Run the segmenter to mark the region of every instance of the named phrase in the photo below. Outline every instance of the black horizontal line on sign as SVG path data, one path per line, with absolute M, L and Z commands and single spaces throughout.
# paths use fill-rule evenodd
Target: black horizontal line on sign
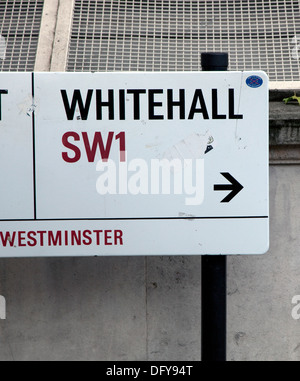
M 59 221 L 116 221 L 147 220 L 197 220 L 232 219 L 268 219 L 268 216 L 218 216 L 206 217 L 183 216 L 181 217 L 144 217 L 122 218 L 68 218 L 46 219 L 4 219 L 6 220 L 0 219 L 0 222 L 47 222 L 54 221 L 52 222 Z

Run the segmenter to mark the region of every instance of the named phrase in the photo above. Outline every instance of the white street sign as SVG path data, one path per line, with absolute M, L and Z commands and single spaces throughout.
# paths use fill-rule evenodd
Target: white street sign
M 268 79 L 264 72 L 212 72 L 122 73 L 0 73 L 0 171 L 1 175 L 0 200 L 0 257 L 40 256 L 173 255 L 230 254 L 260 254 L 268 251 L 269 241 L 268 119 Z

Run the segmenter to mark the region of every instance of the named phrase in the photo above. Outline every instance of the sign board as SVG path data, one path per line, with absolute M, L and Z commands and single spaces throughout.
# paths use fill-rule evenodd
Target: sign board
M 1 175 L 0 200 L 0 257 L 40 256 L 167 255 L 235 254 L 259 254 L 267 251 L 269 242 L 268 157 L 268 77 L 262 72 L 214 72 L 122 73 L 0 73 L 0 171 Z

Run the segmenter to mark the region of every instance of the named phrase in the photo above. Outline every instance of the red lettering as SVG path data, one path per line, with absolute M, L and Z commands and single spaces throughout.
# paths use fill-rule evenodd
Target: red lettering
M 87 246 L 92 244 L 92 240 L 91 236 L 92 232 L 90 230 L 87 230 L 83 231 L 83 238 L 84 238 L 82 242 L 83 242 L 84 245 L 88 245 Z
M 94 138 L 93 142 L 92 147 L 90 145 L 88 135 L 86 132 L 82 132 L 82 135 L 86 151 L 87 157 L 89 162 L 94 162 L 96 154 L 97 148 L 99 145 L 100 154 L 101 158 L 104 162 L 108 160 L 111 148 L 114 132 L 109 132 L 106 145 L 104 148 L 104 145 L 103 140 L 101 132 L 95 132 Z
M 68 231 L 65 231 L 65 246 L 68 246 Z
M 96 230 L 92 231 L 96 234 L 96 243 L 99 247 L 100 243 L 100 234 L 104 231 L 100 230 Z
M 11 233 L 7 232 L 4 233 L 0 231 L 0 243 L 4 247 L 8 246 L 13 247 L 17 245 L 20 247 L 34 247 L 38 245 L 42 247 L 46 245 L 50 246 L 68 246 L 69 244 L 73 246 L 79 246 L 83 245 L 88 246 L 96 244 L 98 246 L 103 245 L 107 246 L 118 245 L 122 246 L 124 241 L 123 236 L 123 230 L 73 230 L 69 231 L 65 230 L 66 231 L 20 231 Z
M 27 236 L 28 238 L 28 243 L 27 241 L 28 246 L 33 247 L 37 245 L 37 241 L 35 237 L 36 237 L 36 232 L 32 231 L 30 231 Z
M 114 244 L 117 245 L 121 245 L 122 247 L 123 243 L 123 231 L 119 230 L 115 230 L 114 233 Z
M 18 246 L 20 247 L 24 247 L 26 246 L 26 242 L 24 245 L 22 242 L 23 241 L 26 239 L 24 236 L 26 232 L 24 231 L 19 231 L 18 234 Z
M 62 140 L 63 145 L 74 152 L 74 157 L 69 157 L 68 153 L 67 152 L 63 152 L 62 155 L 63 160 L 67 162 L 68 163 L 74 163 L 80 160 L 81 156 L 81 152 L 79 148 L 73 144 L 69 142 L 68 138 L 72 137 L 75 141 L 79 141 L 80 140 L 80 136 L 75 132 L 68 132 L 63 135 Z
M 44 234 L 48 233 L 45 231 L 37 231 L 37 235 L 38 233 L 40 237 L 40 246 L 44 246 Z
M 56 245 L 62 246 L 62 233 L 61 231 L 57 231 L 55 236 L 52 231 L 49 231 L 48 234 L 48 246 L 58 246 Z
M 120 160 L 121 162 L 125 162 L 126 160 L 126 145 L 125 136 L 125 132 L 121 132 L 117 135 L 116 136 L 116 140 L 120 139 Z
M 9 232 L 6 232 L 5 237 L 4 237 L 2 232 L 0 232 L 0 236 L 3 247 L 5 247 L 9 244 L 12 248 L 14 246 L 15 236 L 16 236 L 16 232 L 13 232 L 12 236 Z
M 113 233 L 112 232 L 111 230 L 105 230 L 105 245 L 112 245 L 112 242 L 108 240 L 111 240 L 112 239 L 112 235 L 109 233 Z
M 96 158 L 97 152 L 98 151 L 100 155 L 100 159 L 106 162 L 109 158 L 111 150 L 113 140 L 114 136 L 114 132 L 109 132 L 105 145 L 103 137 L 101 132 L 97 131 L 94 134 L 93 140 L 89 138 L 88 132 L 82 132 L 82 137 L 88 161 L 89 162 L 95 162 Z M 62 152 L 62 157 L 65 162 L 70 163 L 74 163 L 78 162 L 81 158 L 81 149 L 70 141 L 71 138 L 75 141 L 80 141 L 81 139 L 80 135 L 75 132 L 69 131 L 64 134 L 62 138 L 62 145 L 73 152 L 73 154 L 70 152 Z M 120 158 L 121 163 L 126 161 L 126 145 L 125 132 L 120 132 L 114 139 L 119 140 Z
M 76 245 L 81 245 L 81 231 L 75 232 L 77 231 L 71 231 L 71 245 L 74 246 L 76 241 Z

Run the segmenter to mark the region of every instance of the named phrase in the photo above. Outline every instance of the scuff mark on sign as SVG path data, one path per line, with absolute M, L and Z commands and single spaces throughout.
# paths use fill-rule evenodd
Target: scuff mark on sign
M 18 104 L 19 114 L 24 114 L 30 117 L 32 116 L 33 112 L 35 112 L 37 108 L 37 105 L 32 97 L 32 95 L 28 95 L 24 100 L 24 101 Z
M 8 239 L 8 243 L 9 241 L 12 245 L 13 243 L 13 241 L 11 237 L 10 236 L 9 234 L 7 241 Z M 16 248 L 16 245 L 13 245 L 14 248 Z
M 212 144 L 214 142 L 214 138 L 211 136 L 208 130 L 202 135 L 195 133 L 182 140 L 169 149 L 165 154 L 164 157 L 170 160 L 177 159 L 182 159 L 180 160 L 189 159 L 200 159 L 204 158 L 204 155 L 211 151 L 214 148 Z
M 35 113 L 36 107 L 36 106 L 37 105 L 33 104 L 27 109 L 27 116 L 31 116 L 34 111 Z
M 189 221 L 193 221 L 196 217 L 195 215 L 184 213 L 186 212 L 179 212 L 178 216 L 183 218 L 187 218 Z

